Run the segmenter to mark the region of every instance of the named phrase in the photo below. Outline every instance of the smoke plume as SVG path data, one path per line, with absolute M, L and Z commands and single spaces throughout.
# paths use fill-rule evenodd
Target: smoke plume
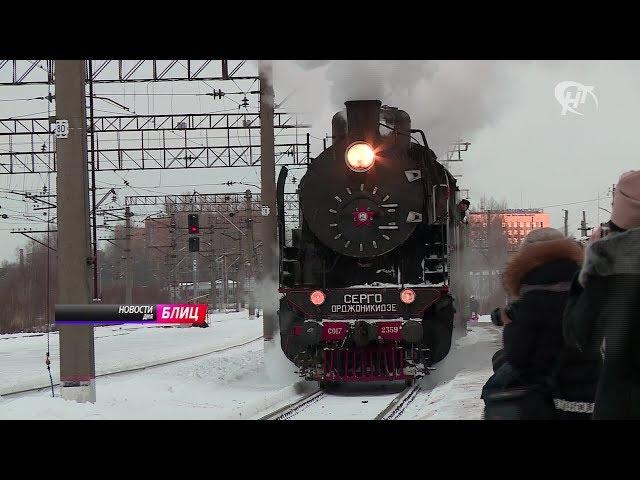
M 489 125 L 499 117 L 511 94 L 505 62 L 487 61 L 405 61 L 367 60 L 363 61 L 297 61 L 298 66 L 308 70 L 324 68 L 324 75 L 330 87 L 329 98 L 335 110 L 341 109 L 346 100 L 369 99 L 379 99 L 385 104 L 403 109 L 411 116 L 413 127 L 425 130 L 430 145 L 440 157 L 450 143 L 460 138 L 468 140 L 478 131 Z
M 274 336 L 273 341 L 269 341 L 264 343 L 265 372 L 267 376 L 273 384 L 283 385 L 288 385 L 300 379 L 295 373 L 295 366 L 287 359 L 282 350 L 278 319 L 276 314 L 274 326 Z M 257 282 L 254 294 L 259 306 L 263 311 L 263 321 L 269 321 L 264 316 L 265 313 L 275 314 L 279 308 L 279 302 L 281 295 L 278 291 L 279 285 L 277 274 L 275 278 L 264 277 Z M 276 248 L 263 257 L 263 263 L 276 261 L 279 257 L 279 250 Z

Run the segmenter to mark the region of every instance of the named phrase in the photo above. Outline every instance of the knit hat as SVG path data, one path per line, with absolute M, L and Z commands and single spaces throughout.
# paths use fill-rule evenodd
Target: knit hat
M 615 188 L 611 220 L 615 225 L 624 229 L 630 229 L 640 227 L 640 170 L 633 170 L 622 174 Z
M 530 231 L 523 240 L 522 245 L 523 247 L 530 244 L 543 241 L 556 240 L 561 239 L 566 237 L 558 230 L 553 228 L 548 227 L 544 227 Z

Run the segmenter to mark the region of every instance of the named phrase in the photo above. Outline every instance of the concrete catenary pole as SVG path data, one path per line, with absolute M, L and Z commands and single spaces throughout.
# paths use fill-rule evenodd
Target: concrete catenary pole
M 91 256 L 89 216 L 88 167 L 85 91 L 86 68 L 84 60 L 55 60 L 56 121 L 68 121 L 68 138 L 56 138 L 57 172 L 56 180 L 57 196 L 57 220 L 58 234 L 57 241 L 58 281 L 57 304 L 88 304 L 90 297 L 89 279 Z M 61 325 L 59 334 L 61 398 L 82 402 L 96 402 L 95 382 L 95 361 L 93 325 Z
M 272 80 L 272 62 L 261 60 L 259 64 L 260 90 L 261 183 L 262 247 L 263 269 L 260 288 L 261 292 L 261 306 L 263 310 L 263 332 L 265 342 L 269 343 L 273 341 L 277 325 L 278 289 L 278 265 L 279 259 L 277 243 L 277 220 L 274 145 L 274 128 L 273 124 L 274 104 L 274 92 Z
M 245 286 L 244 277 L 246 270 L 244 267 L 244 250 L 242 244 L 244 235 L 240 234 L 238 240 L 238 247 L 239 251 L 237 272 L 235 288 L 236 298 L 236 311 L 239 312 L 243 308 L 244 298 L 244 292 Z
M 222 286 L 223 302 L 224 313 L 227 314 L 228 300 L 228 286 L 227 263 L 227 253 L 225 252 L 222 257 L 222 276 L 223 276 L 222 280 L 223 284 Z
M 212 312 L 217 309 L 217 286 L 216 288 L 217 274 L 215 252 L 215 233 L 214 218 L 212 214 L 209 217 L 210 228 L 210 232 L 209 241 L 211 246 L 210 255 L 210 275 L 211 279 L 210 288 L 209 303 L 210 303 Z
M 248 303 L 248 308 L 249 318 L 251 319 L 255 318 L 255 269 L 256 265 L 255 256 L 255 245 L 253 231 L 253 219 L 252 198 L 252 194 L 250 190 L 246 190 L 245 194 L 246 224 L 246 233 L 245 237 L 246 241 L 246 253 L 247 263 L 246 267 L 247 279 L 245 283 L 246 289 L 246 296 Z
M 564 233 L 565 237 L 568 237 L 568 210 L 564 210 L 563 208 L 564 214 Z
M 132 304 L 133 275 L 132 267 L 131 228 L 131 217 L 130 206 L 125 206 L 125 249 L 124 251 L 125 255 L 125 264 L 126 268 L 125 275 L 125 304 Z
M 580 227 L 582 237 L 586 237 L 589 229 L 589 227 L 587 227 L 586 216 L 586 211 L 583 210 L 582 214 L 581 229 Z

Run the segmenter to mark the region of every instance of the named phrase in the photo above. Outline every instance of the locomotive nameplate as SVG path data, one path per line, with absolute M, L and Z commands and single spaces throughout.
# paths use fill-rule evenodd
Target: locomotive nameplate
M 331 313 L 395 313 L 399 311 L 397 302 L 387 303 L 382 293 L 345 293 L 342 297 L 342 303 L 331 304 Z
M 282 289 L 288 302 L 307 318 L 318 319 L 338 319 L 342 320 L 365 319 L 382 319 L 419 318 L 429 306 L 439 299 L 442 293 L 439 288 L 420 288 L 412 287 L 416 294 L 415 302 L 406 305 L 400 301 L 400 288 L 388 288 L 354 289 L 348 288 L 322 289 L 326 296 L 325 302 L 321 306 L 316 306 L 311 303 L 309 296 L 314 289 Z

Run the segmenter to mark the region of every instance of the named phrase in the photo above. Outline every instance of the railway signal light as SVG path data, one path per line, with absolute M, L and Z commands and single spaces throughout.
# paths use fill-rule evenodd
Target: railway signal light
M 196 236 L 192 236 L 194 237 L 189 237 L 189 252 L 198 252 L 200 249 L 200 238 Z
M 190 234 L 198 234 L 199 232 L 199 216 L 196 214 L 189 214 L 188 217 L 188 229 Z

